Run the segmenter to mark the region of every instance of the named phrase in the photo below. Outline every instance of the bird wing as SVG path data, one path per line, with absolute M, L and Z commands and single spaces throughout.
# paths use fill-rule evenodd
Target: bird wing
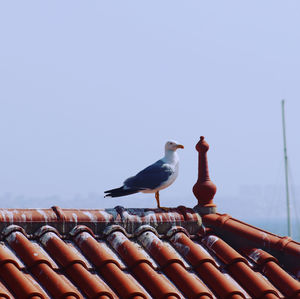
M 163 160 L 158 160 L 158 161 L 141 171 L 136 175 L 127 179 L 124 181 L 124 185 L 126 188 L 133 189 L 137 189 L 141 190 L 148 189 L 154 189 L 158 187 L 169 178 L 169 176 L 173 174 L 174 170 L 167 164 L 162 161 Z

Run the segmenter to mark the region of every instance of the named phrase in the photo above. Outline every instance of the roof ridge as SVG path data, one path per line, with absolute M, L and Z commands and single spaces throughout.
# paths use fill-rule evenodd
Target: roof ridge
M 165 234 L 172 226 L 182 226 L 192 235 L 198 233 L 201 229 L 202 222 L 201 217 L 198 213 L 191 208 L 180 206 L 173 208 L 166 212 L 160 209 L 144 208 L 125 208 L 121 206 L 105 209 L 64 209 L 54 205 L 51 209 L 0 209 L 0 231 L 3 231 L 8 225 L 15 224 L 25 229 L 28 234 L 34 234 L 41 226 L 50 225 L 56 229 L 61 235 L 68 234 L 76 225 L 85 225 L 93 230 L 95 234 L 102 234 L 105 228 L 113 224 L 121 225 L 127 233 L 132 234 L 136 229 L 142 225 L 151 225 L 157 230 L 159 234 Z

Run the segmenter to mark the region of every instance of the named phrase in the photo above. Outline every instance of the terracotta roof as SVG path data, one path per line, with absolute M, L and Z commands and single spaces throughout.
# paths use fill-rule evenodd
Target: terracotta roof
M 122 207 L 103 210 L 73 210 L 56 207 L 49 209 L 0 209 L 0 229 L 1 233 L 0 254 L 0 298 L 136 298 L 296 298 L 300 298 L 300 244 L 288 238 L 274 235 L 234 219 L 227 215 L 213 214 L 201 216 L 192 209 L 180 206 L 167 212 L 155 209 L 126 209 Z
M 300 244 L 287 237 L 280 237 L 237 220 L 227 215 L 217 214 L 213 198 L 216 192 L 216 186 L 210 181 L 206 154 L 209 147 L 202 136 L 195 148 L 199 153 L 198 179 L 192 190 L 199 203 L 193 209 L 180 206 L 165 212 L 160 209 L 126 209 L 120 206 L 107 210 L 62 209 L 56 206 L 49 209 L 0 209 L 0 298 L 53 298 L 57 299 L 94 298 L 165 298 L 238 299 L 245 298 L 268 299 L 284 298 L 291 299 L 300 299 Z

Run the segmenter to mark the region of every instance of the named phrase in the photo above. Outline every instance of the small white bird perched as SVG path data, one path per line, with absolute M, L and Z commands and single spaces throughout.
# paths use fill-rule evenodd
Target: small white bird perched
M 119 188 L 108 190 L 104 192 L 106 194 L 105 197 L 120 197 L 139 192 L 148 193 L 155 193 L 155 197 L 157 202 L 157 208 L 167 209 L 160 206 L 159 195 L 159 191 L 166 188 L 172 184 L 177 177 L 178 173 L 179 159 L 178 155 L 176 151 L 179 148 L 184 148 L 184 146 L 174 141 L 168 141 L 165 145 L 165 156 L 161 159 L 144 169 L 134 176 L 129 178 L 124 181 L 123 185 Z

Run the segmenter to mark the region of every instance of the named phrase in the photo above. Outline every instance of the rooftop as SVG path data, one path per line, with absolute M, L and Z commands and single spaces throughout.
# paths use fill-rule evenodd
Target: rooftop
M 208 146 L 202 138 L 198 145 L 199 157 L 199 178 L 193 189 L 198 202 L 195 208 L 180 206 L 166 211 L 159 209 L 128 209 L 121 206 L 104 210 L 78 209 L 62 209 L 56 206 L 48 209 L 0 209 L 0 298 L 142 298 L 225 298 L 275 298 L 300 298 L 300 244 L 287 237 L 281 237 L 242 222 L 226 214 L 217 213 L 213 198 L 216 188 L 209 178 L 206 154 Z

